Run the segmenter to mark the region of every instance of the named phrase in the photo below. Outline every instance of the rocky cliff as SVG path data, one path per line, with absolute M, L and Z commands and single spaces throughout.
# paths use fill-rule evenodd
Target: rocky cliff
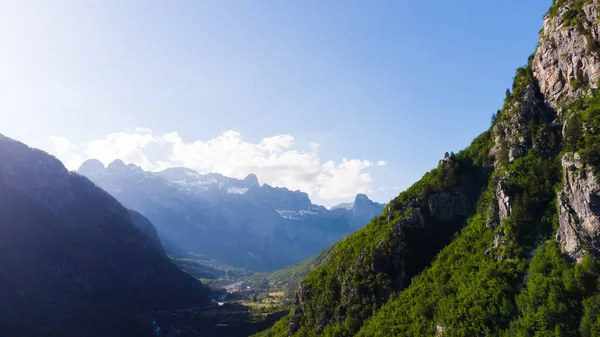
M 597 92 L 600 76 L 600 35 L 599 14 L 600 4 L 596 1 L 557 1 L 545 17 L 539 45 L 533 60 L 533 72 L 548 105 L 557 111 L 560 116 L 558 124 L 561 128 L 563 140 L 563 149 L 569 151 L 560 158 L 563 174 L 562 186 L 557 197 L 559 220 L 559 229 L 556 237 L 564 252 L 579 262 L 586 253 L 596 254 L 600 252 L 597 242 L 600 229 L 598 218 L 600 211 L 597 205 L 598 191 L 598 182 L 597 175 L 599 163 L 596 153 L 598 127 L 596 119 Z
M 598 4 L 594 1 L 566 1 L 556 1 L 554 6 L 544 18 L 539 45 L 535 53 L 532 66 L 534 75 L 538 80 L 541 91 L 544 95 L 547 103 L 555 109 L 560 107 L 560 102 L 568 97 L 580 97 L 586 94 L 589 88 L 598 88 L 598 79 L 600 79 L 600 40 L 598 20 Z
M 563 186 L 558 195 L 558 206 L 560 227 L 556 238 L 567 254 L 580 261 L 587 252 L 600 253 L 600 186 L 598 177 L 594 169 L 581 161 L 581 157 L 577 154 L 568 153 L 562 157 L 563 181 Z

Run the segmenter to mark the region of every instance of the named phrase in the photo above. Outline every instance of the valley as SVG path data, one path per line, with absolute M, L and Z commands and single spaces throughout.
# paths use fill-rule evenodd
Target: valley
M 52 86 L 61 88 L 61 94 L 20 98 L 13 109 L 44 109 L 56 100 L 70 102 L 52 110 L 65 118 L 23 120 L 16 133 L 28 138 L 36 130 L 71 130 L 71 137 L 43 136 L 56 147 L 53 155 L 0 133 L 0 337 L 394 337 L 600 337 L 600 0 L 553 0 L 543 18 L 534 51 L 515 71 L 510 86 L 497 101 L 484 97 L 483 84 L 499 81 L 497 71 L 510 65 L 508 49 L 524 43 L 520 29 L 508 33 L 496 28 L 517 26 L 534 3 L 421 4 L 318 4 L 256 4 L 251 8 L 202 3 L 154 4 L 124 8 L 107 3 L 80 16 L 92 26 L 96 17 L 136 18 L 134 27 L 116 26 L 117 34 L 101 43 L 93 39 L 103 34 L 81 26 L 53 37 L 77 37 L 77 48 L 50 48 L 55 54 L 82 52 L 117 41 L 119 46 L 102 51 L 102 62 L 73 62 Z M 103 99 L 93 100 L 98 90 L 73 85 L 68 78 L 100 67 Z M 132 120 L 152 122 L 161 132 L 141 127 L 80 141 L 108 127 L 128 125 Z M 84 115 L 98 124 L 88 129 L 68 124 L 77 119 L 70 104 L 101 113 Z M 247 139 L 231 129 L 207 140 L 211 126 L 231 125 L 255 130 Z M 24 76 L 51 76 L 45 60 L 39 59 Z M 137 104 L 147 109 L 133 120 L 126 110 L 134 108 L 137 95 L 155 104 Z M 259 138 L 276 122 L 279 129 L 298 131 L 298 138 L 285 133 Z M 137 72 L 121 77 L 116 64 L 103 60 L 122 61 Z M 32 32 L 47 27 L 44 20 L 22 20 L 17 16 Z M 476 122 L 483 113 L 486 125 L 462 143 Z M 493 24 L 492 14 L 512 7 L 509 17 Z M 53 12 L 24 10 L 61 23 Z M 512 36 L 510 43 L 489 42 L 495 35 Z M 39 95 L 47 83 L 23 86 Z M 110 101 L 126 109 L 112 115 Z M 16 80 L 2 88 L 7 92 L 23 83 Z M 492 101 L 501 109 L 478 111 Z M 426 108 L 393 103 L 412 100 Z M 155 41 L 180 48 L 174 54 Z M 177 123 L 185 132 L 164 132 Z M 77 14 L 78 7 L 56 7 Z M 293 32 L 276 29 L 298 24 Z M 173 99 L 189 95 L 186 105 Z M 419 167 L 419 179 L 411 178 L 415 167 Z M 215 60 L 203 59 L 214 51 Z M 323 141 L 331 148 L 319 150 Z

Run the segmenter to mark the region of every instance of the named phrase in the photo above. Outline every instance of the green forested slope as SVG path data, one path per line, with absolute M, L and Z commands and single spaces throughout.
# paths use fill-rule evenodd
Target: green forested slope
M 271 273 L 266 277 L 269 283 L 282 286 L 286 297 L 293 297 L 295 289 L 297 288 L 298 283 L 302 280 L 315 268 L 324 264 L 328 261 L 329 256 L 335 245 L 333 245 L 326 248 L 318 254 L 313 257 L 306 260 L 302 261 L 297 264 Z
M 335 330 L 345 334 L 356 333 L 364 320 L 383 304 L 394 291 L 405 287 L 409 279 L 421 271 L 442 247 L 452 241 L 456 232 L 464 225 L 468 215 L 474 212 L 476 201 L 487 184 L 492 163 L 487 154 L 491 146 L 490 133 L 486 132 L 477 138 L 469 149 L 450 156 L 435 169 L 426 174 L 420 181 L 394 199 L 382 216 L 376 218 L 364 228 L 338 243 L 332 251 L 326 264 L 315 269 L 305 278 L 296 294 L 297 313 L 284 319 L 264 335 L 287 335 L 289 319 L 299 326 L 298 336 L 321 333 L 330 334 Z M 456 205 L 449 209 L 440 209 L 450 200 L 456 200 Z
M 600 94 L 595 67 L 600 68 L 598 47 L 600 2 L 588 0 L 556 0 L 544 22 L 539 48 L 524 67 L 518 69 L 503 106 L 493 117 L 490 129 L 475 139 L 467 149 L 443 161 L 417 183 L 390 202 L 389 207 L 367 226 L 338 244 L 332 252 L 328 263 L 312 271 L 301 283 L 296 293 L 295 308 L 288 316 L 260 336 L 446 336 L 600 336 L 600 260 L 600 187 L 598 169 L 600 162 Z

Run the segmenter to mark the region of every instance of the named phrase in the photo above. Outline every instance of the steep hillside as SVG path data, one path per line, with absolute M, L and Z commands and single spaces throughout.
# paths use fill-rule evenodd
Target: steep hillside
M 544 20 L 539 46 L 526 65 L 518 70 L 502 109 L 494 115 L 491 128 L 450 161 L 445 162 L 391 202 L 383 215 L 335 247 L 328 263 L 310 273 L 297 289 L 295 307 L 289 315 L 260 336 L 310 336 L 314 335 L 351 336 L 600 336 L 600 260 L 600 188 L 598 168 L 600 164 L 600 94 L 598 83 L 600 65 L 598 23 L 599 1 L 557 0 Z M 441 222 L 439 208 L 454 211 L 452 221 Z M 469 198 L 456 197 L 456 189 L 468 190 Z
M 296 292 L 294 312 L 263 335 L 270 336 L 285 335 L 289 332 L 300 335 L 344 333 L 349 334 L 356 333 L 365 319 L 384 303 L 392 293 L 405 287 L 413 276 L 420 272 L 431 260 L 439 250 L 452 241 L 456 232 L 465 225 L 468 215 L 474 212 L 475 204 L 486 185 L 492 165 L 487 153 L 491 147 L 490 133 L 483 133 L 470 148 L 456 155 L 450 155 L 441 160 L 438 167 L 425 175 L 418 183 L 392 201 L 382 216 L 378 217 L 363 229 L 349 236 L 337 244 L 331 253 L 326 264 L 316 268 L 302 281 Z
M 170 243 L 181 251 L 194 254 L 194 258 L 217 261 L 222 264 L 259 271 L 267 271 L 279 269 L 313 256 L 345 235 L 363 226 L 383 210 L 384 205 L 373 202 L 366 195 L 358 194 L 350 209 L 327 210 L 325 207 L 313 204 L 306 193 L 273 187 L 266 184 L 260 185 L 256 176 L 252 174 L 243 179 L 235 179 L 213 173 L 201 174 L 186 168 L 172 168 L 159 172 L 148 172 L 132 164 L 127 165 L 118 159 L 105 167 L 98 160 L 88 160 L 77 171 L 85 175 L 128 207 L 139 211 L 150 219 L 156 226 L 163 242 Z
M 328 247 L 313 257 L 303 261 L 295 265 L 270 273 L 267 277 L 268 283 L 283 287 L 286 297 L 293 297 L 295 291 L 300 281 L 304 279 L 312 270 L 324 264 L 328 261 L 331 252 L 335 246 L 333 245 Z
M 197 281 L 177 268 L 165 254 L 151 223 L 138 213 L 128 211 L 112 197 L 82 176 L 68 172 L 60 162 L 52 156 L 0 135 L 0 336 L 93 336 L 144 335 L 144 326 L 140 314 L 148 310 L 200 306 L 207 302 L 207 289 Z

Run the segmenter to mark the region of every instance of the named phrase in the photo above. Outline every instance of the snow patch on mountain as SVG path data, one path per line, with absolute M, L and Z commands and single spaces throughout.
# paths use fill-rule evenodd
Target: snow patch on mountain
M 246 192 L 250 189 L 246 188 L 231 187 L 227 189 L 227 193 L 230 194 L 239 194 L 241 195 L 246 193 Z
M 297 213 L 297 212 L 289 210 L 281 210 L 275 209 L 275 210 L 282 218 L 292 220 L 298 220 Z

